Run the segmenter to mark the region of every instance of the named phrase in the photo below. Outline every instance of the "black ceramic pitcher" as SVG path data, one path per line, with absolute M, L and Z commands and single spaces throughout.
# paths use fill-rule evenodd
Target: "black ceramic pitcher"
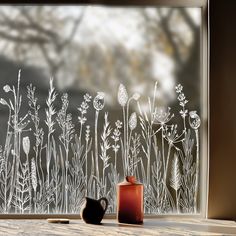
M 102 220 L 108 206 L 108 201 L 107 199 L 103 197 L 98 200 L 86 197 L 85 200 L 85 201 L 81 209 L 81 217 L 86 223 L 95 224 L 100 224 L 100 223 Z

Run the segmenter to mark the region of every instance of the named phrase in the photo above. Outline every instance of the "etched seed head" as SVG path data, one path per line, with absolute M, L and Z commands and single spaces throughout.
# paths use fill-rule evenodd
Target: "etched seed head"
M 34 191 L 36 191 L 37 185 L 37 181 L 36 168 L 36 164 L 34 158 L 31 160 L 31 172 L 32 184 Z
M 191 127 L 191 128 L 195 129 L 195 130 L 199 128 L 201 123 L 200 117 L 198 115 L 196 111 L 190 111 L 189 114 L 189 123 Z
M 9 85 L 5 85 L 3 88 L 3 90 L 7 93 L 11 91 L 11 89 Z
M 1 98 L 0 101 L 1 104 L 4 105 L 8 105 L 8 104 L 5 99 Z
M 104 100 L 105 94 L 102 92 L 97 92 L 97 94 L 93 101 L 93 105 L 96 110 L 99 111 L 103 109 L 105 104 L 105 98 Z
M 30 140 L 28 136 L 24 137 L 22 142 L 23 148 L 24 151 L 26 155 L 28 155 L 30 150 Z
M 123 107 L 125 106 L 128 100 L 128 94 L 126 89 L 124 85 L 122 84 L 121 83 L 118 90 L 118 94 L 117 96 L 119 104 Z
M 137 101 L 140 97 L 140 94 L 138 93 L 134 93 L 132 97 L 133 99 Z
M 137 124 L 137 116 L 135 112 L 133 112 L 130 117 L 129 122 L 129 126 L 130 130 L 134 130 L 136 128 Z
M 174 114 L 171 115 L 170 109 L 168 106 L 168 109 L 161 107 L 157 107 L 159 108 L 155 108 L 155 110 L 153 114 L 155 122 L 160 123 L 162 125 L 170 121 L 174 116 Z

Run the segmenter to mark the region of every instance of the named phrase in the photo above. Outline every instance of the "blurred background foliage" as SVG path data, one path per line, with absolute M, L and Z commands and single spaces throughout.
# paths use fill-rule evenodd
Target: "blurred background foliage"
M 101 111 L 98 132 L 99 140 L 102 133 L 104 112 L 109 111 L 109 121 L 113 124 L 118 119 L 122 120 L 122 111 L 117 99 L 118 88 L 121 83 L 125 85 L 129 94 L 139 93 L 141 96 L 139 100 L 142 110 L 146 112 L 149 106 L 147 96 L 152 100 L 155 82 L 158 81 L 155 106 L 171 107 L 171 112 L 176 114 L 172 122 L 178 124 L 179 133 L 183 129 L 182 119 L 179 113 L 180 107 L 176 97 L 175 86 L 180 83 L 184 86 L 184 93 L 188 102 L 187 107 L 188 111 L 195 110 L 201 115 L 201 68 L 200 64 L 201 52 L 201 8 L 193 8 L 126 7 L 86 6 L 16 6 L 0 6 L 0 97 L 8 101 L 9 97 L 2 89 L 5 84 L 17 85 L 17 71 L 22 68 L 20 92 L 23 96 L 21 114 L 28 114 L 27 86 L 32 83 L 36 88 L 36 94 L 40 108 L 40 124 L 46 135 L 47 129 L 44 121 L 46 105 L 45 101 L 48 95 L 50 77 L 54 77 L 54 83 L 59 94 L 53 105 L 57 113 L 61 108 L 61 94 L 67 91 L 69 95 L 69 102 L 68 113 L 72 113 L 72 119 L 77 132 L 80 128 L 78 117 L 79 113 L 77 109 L 82 102 L 85 93 L 89 93 L 94 98 L 98 92 L 105 92 L 105 109 Z M 0 138 L 0 145 L 4 143 L 8 113 L 7 106 L 1 106 L 0 127 L 2 131 Z M 91 125 L 91 136 L 94 137 L 94 124 L 95 110 L 90 109 L 87 115 L 86 125 Z M 139 114 L 136 103 L 130 103 L 130 114 L 135 111 Z M 57 141 L 60 134 L 60 130 L 57 124 L 54 135 Z M 27 132 L 30 140 L 34 138 L 33 132 Z M 137 126 L 137 132 L 141 134 L 141 127 Z M 46 161 L 41 164 L 46 169 Z M 118 169 L 121 169 L 121 163 L 118 163 Z M 151 164 L 155 161 L 152 155 Z M 31 149 L 30 157 L 34 155 Z M 98 169 L 102 168 L 101 161 Z M 69 163 L 72 158 L 69 154 Z M 92 143 L 92 151 L 94 148 L 94 143 Z M 155 129 L 160 128 L 156 124 Z
M 160 105 L 168 105 L 175 101 L 174 87 L 178 82 L 184 85 L 187 98 L 191 96 L 190 108 L 200 108 L 199 98 L 200 94 L 200 32 L 201 16 L 199 8 L 170 8 L 140 7 L 124 8 L 97 6 L 1 6 L 0 11 L 0 41 L 1 57 L 4 62 L 5 59 L 21 67 L 32 67 L 43 76 L 41 84 L 48 84 L 49 77 L 54 77 L 58 88 L 62 90 L 72 89 L 83 90 L 93 93 L 97 91 L 103 91 L 107 94 L 106 103 L 110 105 L 116 105 L 116 93 L 109 93 L 122 82 L 128 87 L 130 92 L 138 92 L 145 95 L 153 88 L 155 81 L 159 81 L 158 96 Z M 29 79 L 32 83 L 38 83 L 32 75 Z M 145 110 L 145 101 L 142 106 Z

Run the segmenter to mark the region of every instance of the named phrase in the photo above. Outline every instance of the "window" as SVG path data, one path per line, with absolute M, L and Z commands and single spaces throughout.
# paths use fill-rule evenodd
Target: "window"
M 145 213 L 158 215 L 167 214 L 203 214 L 206 201 L 207 151 L 207 101 L 206 58 L 205 25 L 202 6 L 175 7 L 171 6 L 103 6 L 99 5 L 79 6 L 0 6 L 0 40 L 1 54 L 0 61 L 1 111 L 0 190 L 0 213 L 5 214 L 78 214 L 84 197 L 88 196 L 94 198 L 107 197 L 109 202 L 108 213 L 116 213 L 116 184 L 124 179 L 124 176 L 133 175 L 144 184 Z

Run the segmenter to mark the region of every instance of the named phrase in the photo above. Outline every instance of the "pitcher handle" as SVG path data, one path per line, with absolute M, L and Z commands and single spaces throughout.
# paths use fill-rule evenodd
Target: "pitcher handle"
M 102 207 L 104 208 L 102 204 L 101 203 L 103 200 L 105 202 L 105 206 L 104 213 L 106 212 L 108 205 L 108 200 L 104 197 L 103 197 L 98 200 Z

